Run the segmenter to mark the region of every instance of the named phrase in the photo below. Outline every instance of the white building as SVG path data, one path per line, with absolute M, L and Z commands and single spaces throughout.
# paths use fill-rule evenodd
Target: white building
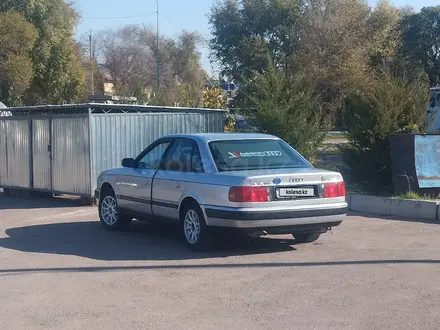
M 7 116 L 12 116 L 12 114 L 8 111 L 2 111 L 2 109 L 7 109 L 7 108 L 1 101 L 0 104 L 0 117 Z

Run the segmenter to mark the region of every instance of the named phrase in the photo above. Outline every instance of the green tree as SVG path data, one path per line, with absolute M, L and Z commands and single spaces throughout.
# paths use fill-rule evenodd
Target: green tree
M 213 6 L 209 17 L 213 36 L 210 43 L 213 59 L 220 65 L 224 74 L 230 76 L 238 82 L 244 77 L 249 77 L 254 71 L 261 72 L 269 65 L 268 56 L 274 59 L 277 64 L 287 68 L 290 58 L 293 53 L 298 42 L 297 23 L 300 12 L 301 0 L 223 0 L 218 2 Z
M 25 101 L 29 104 L 40 104 L 49 103 L 56 104 L 66 102 L 77 102 L 83 94 L 84 78 L 84 72 L 79 53 L 73 39 L 74 30 L 77 24 L 78 16 L 72 5 L 62 0 L 41 0 L 37 1 L 23 0 L 0 1 L 0 12 L 5 12 L 12 9 L 23 14 L 27 21 L 35 26 L 38 32 L 38 38 L 32 52 L 32 59 L 34 74 L 33 80 Z
M 371 58 L 371 64 L 379 66 L 389 62 L 394 61 L 402 44 L 402 31 L 401 27 L 402 21 L 402 15 L 405 9 L 400 9 L 392 5 L 392 3 L 388 0 L 379 0 L 376 6 L 371 13 L 368 22 L 368 26 L 367 30 L 368 34 L 368 42 L 366 43 L 369 49 L 369 53 Z
M 263 72 L 269 64 L 268 58 L 272 58 L 277 66 L 287 73 L 299 74 L 312 80 L 308 84 L 315 86 L 323 111 L 323 115 L 334 123 L 334 117 L 341 105 L 343 99 L 350 91 L 373 82 L 371 69 L 394 59 L 401 40 L 400 27 L 400 11 L 386 0 L 381 0 L 373 10 L 365 0 L 224 0 L 214 5 L 210 14 L 210 21 L 213 32 L 213 37 L 210 42 L 213 59 L 217 61 L 224 74 L 240 83 L 251 78 L 255 72 Z M 237 107 L 248 107 L 247 98 L 239 93 L 236 99 Z
M 182 83 L 177 85 L 177 89 L 176 106 L 189 107 L 197 107 L 201 105 L 201 100 L 199 95 L 201 95 L 201 89 L 194 85 L 189 83 Z
M 257 123 L 261 131 L 279 136 L 295 148 L 313 162 L 319 147 L 326 136 L 326 132 L 322 132 L 320 124 L 321 110 L 317 95 L 315 94 L 313 86 L 310 86 L 304 76 L 298 75 L 286 74 L 276 66 L 274 62 L 268 61 L 270 63 L 267 69 L 264 73 L 259 73 L 251 80 L 247 82 L 245 93 L 249 99 L 249 103 L 253 109 L 250 113 L 252 121 Z
M 345 98 L 342 111 L 344 128 L 347 132 L 349 144 L 341 148 L 344 161 L 348 168 L 347 175 L 349 180 L 367 191 L 375 193 L 388 193 L 392 191 L 392 179 L 390 165 L 390 155 L 388 137 L 393 134 L 406 131 L 422 131 L 425 124 L 426 112 L 425 108 L 428 94 L 428 84 L 425 76 L 417 71 L 412 72 L 384 69 L 376 76 L 373 84 L 368 86 L 363 90 L 353 91 Z
M 402 49 L 403 56 L 407 57 L 410 61 L 423 67 L 429 77 L 432 86 L 440 84 L 440 6 L 434 7 L 425 7 L 418 13 L 409 13 L 404 17 L 403 24 L 403 31 L 404 41 Z
M 368 73 L 369 69 L 368 64 L 369 60 L 366 40 L 368 33 L 368 21 L 371 10 L 365 0 L 309 0 L 304 7 L 303 12 L 300 31 L 301 41 L 297 55 L 295 59 L 298 70 L 316 81 L 316 86 L 326 117 L 333 118 L 342 101 L 345 94 L 352 89 L 369 83 L 370 78 Z
M 19 13 L 12 11 L 0 13 L 0 100 L 11 106 L 21 104 L 23 97 L 30 85 L 34 74 L 30 54 L 37 38 L 37 32 L 34 26 L 26 21 L 24 17 Z

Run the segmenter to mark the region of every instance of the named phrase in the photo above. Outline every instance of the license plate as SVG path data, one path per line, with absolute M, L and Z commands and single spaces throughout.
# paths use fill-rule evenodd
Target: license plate
M 304 197 L 314 197 L 314 189 L 312 188 L 280 188 L 278 191 L 278 196 L 281 198 L 285 198 Z

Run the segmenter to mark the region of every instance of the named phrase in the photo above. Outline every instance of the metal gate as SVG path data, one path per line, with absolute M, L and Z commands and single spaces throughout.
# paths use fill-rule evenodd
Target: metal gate
M 42 119 L 33 119 L 32 124 L 33 164 L 33 188 L 44 190 L 52 190 L 52 169 L 51 162 L 52 164 L 51 149 L 51 122 L 50 118 L 44 118 Z
M 4 156 L 0 161 L 0 185 L 21 188 L 30 188 L 30 168 L 31 164 L 30 157 L 30 148 L 29 141 L 30 127 L 28 119 L 20 119 L 12 121 L 5 119 L 0 120 L 0 151 Z
M 6 124 L 5 120 L 0 120 L 0 156 L 0 168 L 0 184 L 6 184 L 7 180 L 7 168 L 6 137 Z
M 69 118 L 57 117 L 52 117 L 52 190 L 58 192 L 66 192 L 76 195 L 92 196 L 90 174 L 91 173 L 90 162 L 89 117 L 82 116 L 73 116 Z

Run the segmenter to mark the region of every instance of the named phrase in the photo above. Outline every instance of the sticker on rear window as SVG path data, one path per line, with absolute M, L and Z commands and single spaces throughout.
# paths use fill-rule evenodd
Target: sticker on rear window
M 280 157 L 283 155 L 281 151 L 264 151 L 262 152 L 228 152 L 229 158 L 231 159 L 235 158 L 248 157 Z

